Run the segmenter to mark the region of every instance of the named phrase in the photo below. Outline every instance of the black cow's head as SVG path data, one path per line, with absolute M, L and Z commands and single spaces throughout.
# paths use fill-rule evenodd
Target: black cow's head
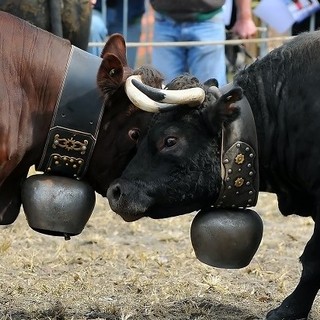
M 156 115 L 146 136 L 139 145 L 137 153 L 123 173 L 120 179 L 115 180 L 108 190 L 107 196 L 112 210 L 119 214 L 127 221 L 133 221 L 145 216 L 156 218 L 163 218 L 191 212 L 208 206 L 214 202 L 218 196 L 221 185 L 220 164 L 221 136 L 222 126 L 226 126 L 239 116 L 239 110 L 234 103 L 243 97 L 241 88 L 235 88 L 222 95 L 218 91 L 216 87 L 208 87 L 210 81 L 203 86 L 193 78 L 185 75 L 168 84 L 168 89 L 183 89 L 186 82 L 188 87 L 193 86 L 202 87 L 205 91 L 205 98 L 203 103 L 194 108 L 185 105 L 168 112 L 160 113 Z
M 101 56 L 103 60 L 100 67 L 97 78 L 98 84 L 104 97 L 105 105 L 105 111 L 102 120 L 99 133 L 86 178 L 97 192 L 105 196 L 109 183 L 119 176 L 136 151 L 136 145 L 139 140 L 140 136 L 144 134 L 151 118 L 152 114 L 143 111 L 134 106 L 127 96 L 125 90 L 125 83 L 127 78 L 133 74 L 140 75 L 143 82 L 157 88 L 161 88 L 163 80 L 162 75 L 151 67 L 142 67 L 134 71 L 129 68 L 126 59 L 126 47 L 123 37 L 119 34 L 115 34 L 110 37 L 103 50 Z

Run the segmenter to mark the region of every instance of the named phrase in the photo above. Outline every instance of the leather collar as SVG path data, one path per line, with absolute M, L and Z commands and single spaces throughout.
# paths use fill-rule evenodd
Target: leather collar
M 217 208 L 244 208 L 256 205 L 258 198 L 259 186 L 258 147 L 256 129 L 255 123 L 251 108 L 247 99 L 245 96 L 237 103 L 241 110 L 240 117 L 222 130 L 221 163 L 221 172 L 222 184 L 219 196 L 214 205 Z M 231 83 L 219 89 L 223 94 L 231 89 L 234 84 Z
M 74 178 L 80 180 L 86 172 L 94 149 L 104 109 L 102 96 L 98 88 L 96 79 L 98 70 L 101 63 L 101 58 L 90 54 L 72 45 L 64 80 L 59 95 L 43 152 L 42 156 L 36 170 L 51 174 L 64 176 Z

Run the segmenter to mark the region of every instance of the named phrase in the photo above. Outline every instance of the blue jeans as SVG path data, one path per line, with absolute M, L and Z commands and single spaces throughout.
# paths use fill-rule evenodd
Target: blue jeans
M 115 9 L 108 8 L 107 15 L 107 22 L 109 35 L 115 33 L 119 33 L 123 34 L 123 21 L 117 17 L 117 13 Z M 136 18 L 134 22 L 128 23 L 126 42 L 140 42 L 141 31 L 142 27 L 141 24 L 142 16 Z M 129 66 L 134 69 L 136 65 L 137 51 L 137 47 L 128 47 L 127 50 L 127 58 Z
M 204 46 L 176 47 L 167 46 L 163 47 L 153 47 L 152 56 L 152 65 L 156 68 L 164 75 L 166 84 L 167 83 L 182 73 L 188 72 L 197 77 L 202 82 L 212 78 L 216 78 L 221 86 L 226 84 L 226 72 L 225 49 L 224 45 L 202 45 Z M 179 23 L 157 12 L 155 13 L 154 32 L 154 42 L 200 41 L 221 41 L 225 40 L 225 27 L 222 13 L 218 13 L 211 19 L 201 22 L 187 22 Z

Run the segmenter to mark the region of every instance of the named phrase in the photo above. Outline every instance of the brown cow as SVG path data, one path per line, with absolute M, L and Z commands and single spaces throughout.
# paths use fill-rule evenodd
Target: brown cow
M 101 113 L 97 121 L 100 125 L 96 131 L 96 138 L 91 159 L 81 178 L 88 182 L 96 191 L 104 196 L 110 182 L 120 174 L 134 152 L 139 133 L 144 130 L 151 115 L 136 108 L 126 96 L 124 84 L 127 77 L 132 74 L 140 74 L 144 82 L 155 87 L 161 87 L 163 79 L 159 73 L 148 67 L 143 67 L 133 72 L 127 65 L 125 43 L 121 35 L 112 35 L 102 51 L 102 59 L 73 46 L 66 40 L 49 33 L 5 12 L 0 11 L 0 126 L 0 224 L 9 224 L 15 221 L 21 205 L 21 184 L 25 179 L 31 166 L 43 161 L 42 156 L 49 130 L 54 120 L 65 121 L 66 115 L 57 113 L 57 106 L 67 100 L 65 110 L 70 113 L 69 120 L 77 119 L 79 111 L 87 108 L 88 126 L 93 125 L 90 112 L 95 109 Z M 58 133 L 55 137 L 55 143 L 62 148 L 78 150 L 78 143 L 73 138 L 61 139 Z M 75 121 L 76 132 L 82 133 L 82 128 L 77 128 L 78 121 Z M 81 155 L 86 147 L 81 143 Z

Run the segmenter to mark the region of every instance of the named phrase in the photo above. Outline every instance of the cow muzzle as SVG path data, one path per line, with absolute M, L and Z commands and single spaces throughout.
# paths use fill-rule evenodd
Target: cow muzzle
M 126 222 L 130 222 L 135 221 L 142 218 L 149 207 L 150 203 L 150 198 L 145 194 L 139 194 L 139 203 L 130 200 L 137 196 L 135 190 L 138 190 L 138 188 L 127 184 L 128 183 L 121 183 L 121 179 L 118 179 L 108 187 L 107 196 L 109 203 L 111 209 L 119 214 Z

